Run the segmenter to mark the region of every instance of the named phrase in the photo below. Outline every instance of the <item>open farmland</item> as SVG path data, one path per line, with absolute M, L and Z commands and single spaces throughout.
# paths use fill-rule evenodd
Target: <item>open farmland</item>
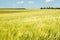
M 0 10 L 0 40 L 60 40 L 60 10 L 56 9 L 43 9 L 39 10 Z

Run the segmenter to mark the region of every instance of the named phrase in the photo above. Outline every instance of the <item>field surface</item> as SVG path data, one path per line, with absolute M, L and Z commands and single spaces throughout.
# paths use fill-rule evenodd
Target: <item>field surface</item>
M 0 10 L 0 40 L 60 40 L 60 10 L 56 9 L 44 9 L 40 10 Z

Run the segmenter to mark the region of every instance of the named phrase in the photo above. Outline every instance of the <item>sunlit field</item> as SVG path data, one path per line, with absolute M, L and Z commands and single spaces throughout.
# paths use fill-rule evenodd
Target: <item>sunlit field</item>
M 38 10 L 0 10 L 0 40 L 60 40 L 60 10 L 56 9 L 42 9 Z

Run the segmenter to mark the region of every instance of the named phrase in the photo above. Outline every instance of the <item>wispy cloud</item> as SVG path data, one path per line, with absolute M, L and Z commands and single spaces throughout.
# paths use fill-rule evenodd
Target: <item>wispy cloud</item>
M 45 0 L 47 3 L 55 1 L 53 0 Z
M 24 1 L 18 1 L 17 4 L 24 4 Z
M 34 4 L 34 1 L 28 1 L 29 4 Z

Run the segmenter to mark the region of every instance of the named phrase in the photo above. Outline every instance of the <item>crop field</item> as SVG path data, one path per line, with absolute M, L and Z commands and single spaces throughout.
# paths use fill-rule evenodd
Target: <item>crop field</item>
M 60 40 L 60 10 L 58 9 L 42 9 L 38 10 L 0 10 L 0 40 Z

